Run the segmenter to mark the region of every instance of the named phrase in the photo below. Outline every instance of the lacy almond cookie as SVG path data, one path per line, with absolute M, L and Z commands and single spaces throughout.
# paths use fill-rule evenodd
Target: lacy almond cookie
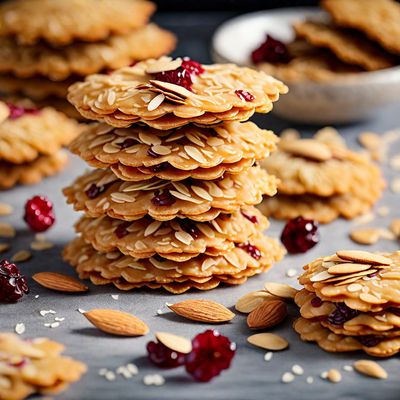
M 396 54 L 400 54 L 400 6 L 396 1 L 390 0 L 323 0 L 321 4 L 330 14 L 336 24 L 342 26 L 356 29 L 362 31 L 373 40 L 378 42 L 388 50 Z
M 372 71 L 391 67 L 396 65 L 396 58 L 392 55 L 384 51 L 380 46 L 369 40 L 363 35 L 357 32 L 349 31 L 333 25 L 320 22 L 308 21 L 302 21 L 294 24 L 294 29 L 298 37 L 302 38 L 315 46 L 329 48 L 338 58 L 347 63 L 358 65 L 367 70 Z
M 56 394 L 67 388 L 69 384 L 79 380 L 86 371 L 86 365 L 69 357 L 61 356 L 64 346 L 48 339 L 40 338 L 27 341 L 20 338 L 17 335 L 9 333 L 0 333 L 0 399 L 7 399 L 18 400 L 23 399 L 33 394 Z
M 41 155 L 51 155 L 58 151 L 61 147 L 67 144 L 79 134 L 82 128 L 76 121 L 68 118 L 63 114 L 49 107 L 39 109 L 29 102 L 19 101 L 11 103 L 0 102 L 0 162 L 3 161 L 16 164 L 20 164 L 33 161 Z
M 388 357 L 397 354 L 400 349 L 400 338 L 398 337 L 388 338 L 378 343 L 377 345 L 368 347 L 364 345 L 356 337 L 335 334 L 328 329 L 323 327 L 320 322 L 308 320 L 301 317 L 295 321 L 293 326 L 296 332 L 299 333 L 303 341 L 315 341 L 323 350 L 330 352 L 348 352 L 361 350 L 372 356 L 379 357 Z
M 142 0 L 77 0 L 61 1 L 45 0 L 9 0 L 2 3 L 0 7 L 0 36 L 14 36 L 19 43 L 31 45 L 41 40 L 56 46 L 69 44 L 74 41 L 98 41 L 106 38 L 113 34 L 125 34 L 134 29 L 144 26 L 155 9 L 154 3 Z
M 187 60 L 165 58 L 141 62 L 132 67 L 126 67 L 107 75 L 92 75 L 83 82 L 72 85 L 69 89 L 68 99 L 86 118 L 102 121 L 117 127 L 127 127 L 134 123 L 141 122 L 158 129 L 169 129 L 192 123 L 203 125 L 211 125 L 223 121 L 245 121 L 256 112 L 266 113 L 272 109 L 273 102 L 278 100 L 279 95 L 288 92 L 285 85 L 264 73 L 230 64 L 201 65 Z M 176 71 L 187 78 L 192 84 L 176 81 L 181 84 L 171 83 L 168 73 Z
M 398 308 L 400 295 L 400 252 L 396 252 L 382 255 L 377 255 L 373 253 L 353 251 L 343 251 L 331 256 L 320 258 L 304 266 L 305 271 L 298 280 L 309 292 L 315 292 L 318 297 L 324 301 L 339 302 L 345 303 L 350 309 L 365 312 L 378 312 L 393 307 Z M 376 260 L 385 260 L 385 265 L 379 264 Z M 343 271 L 342 273 L 332 272 L 337 269 Z M 350 261 L 345 258 L 350 253 Z
M 268 227 L 268 221 L 254 207 L 248 207 L 231 214 L 221 214 L 215 219 L 209 222 L 198 223 L 185 219 L 172 220 L 164 222 L 156 221 L 146 217 L 133 222 L 125 222 L 105 217 L 94 219 L 84 217 L 80 219 L 76 225 L 76 231 L 81 234 L 85 241 L 91 243 L 94 248 L 103 253 L 118 251 L 135 258 L 149 258 L 156 254 L 168 259 L 178 261 L 185 261 L 204 253 L 213 256 L 220 255 L 234 247 L 236 243 L 245 242 L 248 237 L 258 234 Z
M 17 165 L 5 162 L 0 162 L 0 189 L 9 189 L 18 184 L 29 185 L 38 183 L 45 177 L 54 175 L 62 170 L 66 164 L 68 159 L 67 155 L 62 150 L 52 155 L 47 156 L 43 155 L 31 162 Z
M 9 73 L 21 78 L 28 78 L 40 76 L 46 77 L 54 81 L 61 81 L 73 76 L 84 76 L 106 70 L 120 68 L 130 64 L 135 61 L 140 61 L 149 58 L 157 58 L 170 52 L 174 49 L 176 40 L 173 34 L 152 23 L 142 28 L 120 36 L 112 36 L 101 42 L 89 43 L 79 42 L 60 48 L 55 48 L 42 43 L 34 46 L 18 46 L 12 38 L 0 37 L 0 73 Z
M 90 172 L 80 177 L 70 186 L 64 189 L 64 193 L 67 198 L 67 202 L 74 205 L 76 211 L 84 210 L 89 217 L 99 217 L 107 215 L 113 218 L 129 221 L 139 219 L 148 214 L 156 220 L 165 221 L 178 217 L 182 219 L 186 217 L 198 221 L 208 221 L 214 219 L 221 213 L 230 213 L 245 205 L 253 205 L 260 202 L 263 194 L 273 196 L 276 192 L 276 180 L 259 167 L 253 167 L 241 174 L 233 175 L 226 174 L 223 178 L 216 181 L 198 181 L 189 179 L 184 181 L 176 182 L 163 181 L 156 178 L 145 181 L 133 183 L 119 180 L 112 172 L 100 170 Z
M 252 122 L 241 123 L 231 122 L 209 128 L 202 128 L 192 125 L 188 125 L 176 130 L 163 131 L 136 125 L 123 129 L 114 129 L 104 124 L 91 126 L 70 145 L 70 150 L 86 161 L 89 165 L 99 168 L 107 168 L 112 167 L 114 173 L 124 180 L 138 181 L 155 176 L 167 180 L 179 180 L 191 177 L 204 180 L 208 176 L 212 179 L 219 178 L 225 171 L 230 172 L 236 171 L 240 172 L 255 161 L 266 157 L 275 150 L 277 139 L 273 132 L 260 129 Z M 243 169 L 236 167 L 242 165 Z M 247 163 L 241 160 L 249 160 Z

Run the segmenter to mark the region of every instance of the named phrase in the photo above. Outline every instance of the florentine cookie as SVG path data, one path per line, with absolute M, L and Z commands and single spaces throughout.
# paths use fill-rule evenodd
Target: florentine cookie
M 135 61 L 140 61 L 149 58 L 157 58 L 172 51 L 175 46 L 176 39 L 173 34 L 152 23 L 142 28 L 120 36 L 111 36 L 102 42 L 88 43 L 78 42 L 62 48 L 55 48 L 42 43 L 34 46 L 18 46 L 12 38 L 0 37 L 0 72 L 4 74 L 9 73 L 21 78 L 27 78 L 43 76 L 55 81 L 61 81 L 73 76 L 84 76 L 108 69 L 116 69 L 130 64 Z
M 62 170 L 66 164 L 68 159 L 67 155 L 63 151 L 59 151 L 52 155 L 47 155 L 40 156 L 36 159 L 28 163 L 22 164 L 13 164 L 5 162 L 0 162 L 0 189 L 8 189 L 13 187 L 18 184 L 29 185 L 38 183 L 45 177 L 54 175 Z
M 51 155 L 57 152 L 62 146 L 66 145 L 79 134 L 82 129 L 76 121 L 68 118 L 63 114 L 49 107 L 41 109 L 37 108 L 32 102 L 24 100 L 19 100 L 11 102 L 4 102 L 0 101 L 0 161 L 18 164 L 30 162 L 36 159 L 41 155 Z
M 353 28 L 361 31 L 368 35 L 373 40 L 378 42 L 388 50 L 396 54 L 400 54 L 400 6 L 396 1 L 390 0 L 323 0 L 321 4 L 331 15 L 335 23 L 341 26 Z
M 64 390 L 72 383 L 79 380 L 86 371 L 86 365 L 69 357 L 61 356 L 64 346 L 48 339 L 41 338 L 30 340 L 23 340 L 14 334 L 8 333 L 0 333 L 0 398 L 4 399 L 21 400 L 33 394 L 56 394 Z
M 299 37 L 318 47 L 324 47 L 329 49 L 340 59 L 346 63 L 358 65 L 365 69 L 370 71 L 392 67 L 396 64 L 396 58 L 392 55 L 384 51 L 380 46 L 369 40 L 357 32 L 346 30 L 326 23 L 310 21 L 303 21 L 294 24 L 294 29 L 298 37 Z
M 103 121 L 115 127 L 127 127 L 134 123 L 141 122 L 158 129 L 171 129 L 191 123 L 210 125 L 223 121 L 244 121 L 257 112 L 268 113 L 281 93 L 286 93 L 288 89 L 285 85 L 264 73 L 255 71 L 249 68 L 241 68 L 231 64 L 202 65 L 190 60 L 164 58 L 141 62 L 132 67 L 126 67 L 107 75 L 92 75 L 82 82 L 72 85 L 69 89 L 68 99 L 85 118 Z
M 79 211 L 83 210 L 89 217 L 98 217 L 106 215 L 115 218 L 130 221 L 141 218 L 147 214 L 157 220 L 166 221 L 177 217 L 188 218 L 198 221 L 208 221 L 214 219 L 221 213 L 230 213 L 245 205 L 254 205 L 260 202 L 263 194 L 271 196 L 276 193 L 276 179 L 268 174 L 259 167 L 252 167 L 248 171 L 235 175 L 226 174 L 223 178 L 215 181 L 198 181 L 190 179 L 178 182 L 165 181 L 155 178 L 145 181 L 132 183 L 119 180 L 112 172 L 105 170 L 95 170 L 80 177 L 70 186 L 64 189 L 64 193 L 67 198 L 67 202 L 74 205 L 75 210 Z
M 115 129 L 104 124 L 91 126 L 76 139 L 70 146 L 70 150 L 78 155 L 90 165 L 99 168 L 112 168 L 115 174 L 124 180 L 139 181 L 155 176 L 167 180 L 179 180 L 191 177 L 197 179 L 216 179 L 226 172 L 237 173 L 249 168 L 255 161 L 267 157 L 276 147 L 277 137 L 270 131 L 260 129 L 252 122 L 240 123 L 232 122 L 210 128 L 202 128 L 192 125 L 188 125 L 176 130 L 162 131 L 137 125 L 124 129 Z
M 53 45 L 65 45 L 75 41 L 97 41 L 102 40 L 113 34 L 125 34 L 132 30 L 144 26 L 155 9 L 154 3 L 142 0 L 74 0 L 64 1 L 42 0 L 10 0 L 0 4 L 0 36 L 14 36 L 19 43 L 30 45 L 42 40 Z
M 268 227 L 268 221 L 254 207 L 248 207 L 230 214 L 223 214 L 209 222 L 198 223 L 185 219 L 162 222 L 146 217 L 133 222 L 125 222 L 104 217 L 94 219 L 82 217 L 76 225 L 76 231 L 81 234 L 84 240 L 89 243 L 97 250 L 103 253 L 113 252 L 118 250 L 124 254 L 136 258 L 148 258 L 157 254 L 167 259 L 178 261 L 185 261 L 202 254 L 214 256 L 221 255 L 225 252 L 234 248 L 235 243 L 245 242 L 248 237 L 256 235 Z

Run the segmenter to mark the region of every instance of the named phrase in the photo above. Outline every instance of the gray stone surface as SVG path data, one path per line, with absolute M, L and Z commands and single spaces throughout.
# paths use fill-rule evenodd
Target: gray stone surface
M 221 333 L 228 336 L 237 343 L 238 349 L 231 368 L 209 384 L 194 383 L 182 368 L 161 372 L 148 363 L 145 357 L 145 345 L 156 331 L 167 331 L 189 337 L 210 327 L 202 324 L 186 322 L 170 313 L 156 315 L 158 308 L 166 311 L 165 302 L 174 302 L 190 298 L 203 298 L 216 300 L 231 308 L 240 296 L 250 291 L 260 289 L 266 280 L 280 281 L 296 284 L 295 278 L 288 279 L 285 275 L 286 270 L 293 267 L 300 271 L 303 264 L 321 255 L 330 253 L 340 248 L 357 247 L 346 238 L 352 223 L 340 220 L 321 228 L 322 242 L 304 255 L 287 257 L 268 273 L 250 280 L 242 286 L 219 288 L 208 293 L 192 292 L 179 296 L 174 296 L 158 291 L 139 291 L 128 293 L 119 293 L 115 288 L 90 286 L 90 292 L 85 295 L 64 295 L 45 290 L 30 280 L 31 294 L 18 304 L 0 305 L 0 331 L 13 331 L 16 322 L 25 322 L 26 332 L 23 337 L 45 336 L 64 343 L 67 347 L 66 354 L 86 362 L 89 367 L 88 373 L 58 398 L 67 400 L 92 399 L 183 399 L 316 399 L 321 400 L 336 399 L 347 400 L 398 399 L 400 391 L 399 373 L 400 363 L 397 357 L 382 361 L 382 365 L 389 371 L 389 380 L 378 381 L 360 376 L 354 372 L 343 372 L 343 381 L 338 384 L 331 384 L 318 378 L 320 373 L 331 368 L 341 368 L 360 358 L 369 358 L 361 354 L 333 354 L 322 351 L 314 344 L 302 343 L 291 327 L 291 320 L 297 313 L 293 306 L 290 311 L 291 319 L 282 326 L 273 330 L 288 339 L 291 348 L 275 354 L 270 362 L 264 362 L 264 352 L 247 344 L 245 339 L 250 333 L 246 326 L 245 317 L 238 314 L 231 323 L 217 326 Z M 47 270 L 61 272 L 73 275 L 71 268 L 62 261 L 60 254 L 62 248 L 74 235 L 72 225 L 78 216 L 65 202 L 60 190 L 85 169 L 84 164 L 72 156 L 69 167 L 61 174 L 32 187 L 19 187 L 7 192 L 0 192 L 0 201 L 14 204 L 15 210 L 14 215 L 0 219 L 11 222 L 18 230 L 18 235 L 12 241 L 12 250 L 4 256 L 9 257 L 18 250 L 28 248 L 33 236 L 27 229 L 22 219 L 23 207 L 26 199 L 36 194 L 47 194 L 55 204 L 57 223 L 48 234 L 49 239 L 56 243 L 56 248 L 41 252 L 35 252 L 32 260 L 20 264 L 22 271 L 29 277 L 36 272 Z M 148 336 L 140 338 L 118 338 L 107 336 L 94 329 L 76 309 L 88 309 L 108 307 L 131 312 L 147 322 L 152 332 Z M 381 112 L 375 120 L 339 129 L 355 148 L 357 134 L 364 129 L 382 132 L 399 126 L 399 104 Z M 119 376 L 115 382 L 109 382 L 98 375 L 98 370 L 103 367 L 114 369 L 129 362 L 134 362 L 140 369 L 139 375 L 128 381 Z M 375 219 L 373 225 L 386 227 L 392 217 L 400 217 L 399 197 L 388 190 L 379 204 L 391 207 L 390 216 Z M 280 382 L 283 373 L 290 370 L 293 364 L 301 364 L 306 373 L 288 385 Z M 41 317 L 38 312 L 43 309 L 55 309 L 58 317 L 65 317 L 59 328 L 52 329 L 45 327 L 43 323 L 54 320 L 52 316 Z M 143 376 L 149 373 L 161 373 L 166 379 L 165 385 L 160 387 L 148 387 L 143 384 Z M 289 124 L 269 116 L 256 118 L 260 125 L 278 131 Z M 392 251 L 399 247 L 396 243 L 383 240 L 372 249 Z M 282 228 L 281 223 L 273 222 L 269 234 L 278 237 Z M 385 167 L 385 174 L 388 181 L 394 178 L 395 172 Z M 306 384 L 306 376 L 314 376 L 314 384 Z M 190 54 L 190 48 L 182 48 L 182 54 Z M 112 299 L 111 294 L 119 294 L 119 300 Z M 308 133 L 313 131 L 305 127 L 301 132 Z M 400 144 L 392 152 L 400 151 Z

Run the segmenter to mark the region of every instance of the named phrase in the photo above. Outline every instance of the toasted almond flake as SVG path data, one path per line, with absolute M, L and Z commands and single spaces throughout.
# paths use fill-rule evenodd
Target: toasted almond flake
M 177 231 L 174 236 L 175 236 L 176 239 L 183 243 L 187 245 L 190 245 L 193 241 L 194 240 L 192 236 L 188 233 L 183 231 Z
M 109 90 L 107 97 L 107 102 L 109 106 L 113 105 L 116 99 L 116 94 L 113 90 Z
M 267 300 L 277 300 L 277 297 L 265 291 L 259 290 L 261 291 L 254 291 L 247 294 L 243 296 L 237 301 L 235 305 L 235 309 L 240 312 L 246 314 L 250 313 L 262 303 Z
M 167 155 L 171 153 L 171 148 L 168 146 L 159 145 L 155 145 L 150 148 L 157 154 L 162 155 Z
M 361 290 L 362 289 L 362 285 L 360 284 L 354 283 L 347 286 L 347 290 L 350 292 L 356 292 Z
M 358 229 L 353 229 L 350 233 L 350 238 L 355 242 L 361 244 L 369 245 L 374 244 L 380 239 L 380 229 L 374 228 L 356 228 Z
M 182 64 L 182 60 L 181 58 L 177 58 L 173 60 L 169 59 L 163 59 L 157 60 L 157 62 L 151 64 L 145 71 L 148 74 L 155 74 L 163 72 L 172 71 L 178 69 Z
M 388 258 L 381 255 L 376 254 L 364 251 L 356 250 L 344 250 L 336 252 L 338 257 L 344 260 L 351 261 L 358 263 L 363 263 L 377 265 L 389 265 L 393 262 Z
M 251 344 L 264 349 L 274 351 L 278 351 L 286 349 L 289 345 L 286 339 L 278 335 L 270 333 L 260 333 L 249 336 L 246 340 Z
M 328 273 L 332 275 L 352 274 L 354 273 L 361 272 L 367 270 L 371 268 L 371 265 L 367 264 L 349 263 L 338 263 L 340 264 L 335 264 L 335 265 L 328 268 Z
M 333 383 L 339 383 L 342 379 L 342 377 L 340 371 L 336 369 L 331 369 L 328 371 L 327 378 L 328 380 Z
M 195 194 L 201 198 L 209 201 L 213 201 L 213 197 L 211 196 L 210 195 L 207 191 L 202 188 L 198 186 L 191 186 L 191 188 Z
M 204 202 L 204 200 L 202 200 L 185 195 L 179 192 L 174 190 L 170 190 L 170 194 L 179 199 L 185 201 L 191 202 L 196 204 L 200 204 Z
M 354 362 L 353 366 L 356 371 L 364 375 L 369 376 L 373 378 L 380 379 L 387 379 L 388 375 L 385 369 L 377 363 L 371 360 L 359 360 L 355 362 Z
M 162 222 L 160 221 L 154 221 L 149 225 L 147 226 L 144 232 L 144 236 L 146 237 L 151 235 L 157 231 L 160 227 L 162 224 Z
M 292 154 L 296 156 L 307 158 L 317 161 L 325 161 L 330 160 L 333 156 L 332 152 L 329 147 L 325 144 L 316 140 L 312 139 L 298 139 L 287 141 L 288 140 L 281 141 L 279 145 L 282 150 L 288 153 Z
M 284 383 L 289 383 L 294 381 L 295 377 L 291 372 L 285 372 L 282 376 L 281 381 Z
M 204 271 L 208 270 L 210 268 L 215 265 L 216 265 L 216 261 L 214 259 L 210 258 L 208 258 L 202 263 L 201 270 Z
M 135 196 L 130 195 L 125 193 L 115 192 L 110 194 L 113 201 L 123 203 L 125 202 L 130 203 L 135 202 L 136 200 Z
M 149 82 L 154 86 L 168 93 L 169 92 L 173 94 L 177 95 L 183 99 L 195 97 L 194 93 L 193 93 L 181 86 L 174 84 L 166 82 L 155 80 L 150 80 Z
M 13 211 L 13 207 L 10 205 L 6 203 L 0 203 L 0 216 L 5 216 L 10 215 Z
M 386 300 L 381 299 L 371 294 L 367 293 L 361 293 L 359 296 L 361 300 L 367 303 L 372 304 L 382 304 L 386 303 Z
M 156 110 L 163 102 L 165 99 L 165 95 L 161 93 L 157 95 L 148 103 L 147 110 L 151 112 L 152 111 Z
M 54 247 L 54 244 L 50 242 L 40 241 L 35 241 L 31 243 L 30 246 L 32 250 L 40 251 L 50 249 Z
M 117 153 L 121 151 L 121 147 L 115 145 L 111 143 L 107 143 L 103 145 L 103 150 L 105 153 L 112 154 Z
M 9 250 L 10 249 L 10 245 L 6 243 L 0 243 L 0 254 L 5 252 Z
M 330 278 L 333 278 L 334 276 L 335 275 L 331 275 L 328 271 L 322 271 L 317 274 L 313 275 L 310 279 L 311 282 L 319 282 L 324 281 Z
M 155 335 L 158 341 L 171 350 L 174 351 L 185 354 L 189 354 L 192 349 L 192 345 L 191 341 L 183 337 L 169 333 L 165 332 L 157 332 Z
M 184 149 L 187 154 L 196 161 L 203 164 L 207 162 L 207 160 L 204 156 L 196 147 L 187 145 L 185 147 L 184 145 Z
M 27 250 L 20 250 L 11 257 L 11 261 L 16 262 L 23 262 L 29 260 L 32 256 L 31 252 Z
M 265 290 L 274 296 L 286 299 L 293 299 L 297 292 L 297 289 L 296 289 L 289 285 L 281 283 L 273 282 L 266 282 L 264 286 Z
M 390 225 L 390 228 L 394 235 L 398 238 L 400 238 L 400 219 L 393 219 Z
M 398 193 L 400 193 L 400 178 L 396 178 L 391 181 L 390 187 L 393 192 L 397 194 Z
M 24 323 L 17 323 L 15 327 L 15 331 L 18 335 L 22 335 L 24 332 L 25 334 L 26 328 Z
M 16 231 L 14 227 L 10 224 L 8 223 L 0 222 L 0 237 L 5 238 L 11 238 L 15 237 L 16 233 Z

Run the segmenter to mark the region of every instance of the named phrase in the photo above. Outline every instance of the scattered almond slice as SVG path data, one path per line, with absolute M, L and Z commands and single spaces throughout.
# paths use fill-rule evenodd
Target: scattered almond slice
M 280 142 L 280 146 L 281 150 L 296 156 L 307 158 L 317 161 L 325 161 L 330 160 L 333 156 L 332 152 L 329 147 L 325 144 L 316 140 L 312 139 L 295 139 L 297 140 L 283 141 Z
M 13 211 L 13 207 L 10 205 L 6 203 L 0 203 L 0 216 L 6 216 L 12 214 Z
M 236 302 L 235 307 L 236 310 L 242 313 L 246 313 L 247 314 L 251 312 L 258 306 L 266 300 L 275 300 L 279 298 L 265 291 L 261 290 L 259 291 L 254 291 L 247 294 L 243 296 Z
M 349 263 L 340 263 L 332 266 L 328 268 L 328 273 L 334 275 L 351 274 L 361 272 L 370 269 L 371 265 L 367 264 Z
M 16 233 L 16 231 L 14 227 L 10 224 L 8 223 L 0 222 L 0 237 L 5 238 L 11 238 L 15 237 Z
M 62 292 L 75 293 L 86 292 L 89 288 L 81 282 L 75 278 L 65 275 L 59 273 L 51 272 L 41 272 L 33 275 L 31 278 L 45 288 L 53 290 Z
M 228 309 L 224 306 L 219 303 L 209 300 L 198 300 L 191 299 L 176 303 L 168 306 L 172 311 L 181 316 L 188 319 L 195 321 L 210 323 L 216 323 L 227 322 L 233 319 L 235 315 Z
M 285 299 L 293 299 L 297 292 L 297 289 L 296 289 L 289 285 L 281 283 L 273 282 L 266 282 L 264 286 L 265 290 L 269 293 L 277 297 Z
M 390 225 L 390 229 L 396 237 L 400 239 L 400 219 L 393 219 Z
M 31 252 L 27 250 L 20 250 L 11 257 L 11 261 L 14 262 L 21 262 L 28 261 L 32 256 Z
M 41 251 L 53 248 L 54 246 L 54 244 L 50 242 L 44 241 L 33 241 L 30 246 L 32 250 Z
M 330 369 L 327 374 L 327 378 L 330 382 L 335 383 L 339 383 L 342 379 L 341 372 L 336 369 Z
M 260 347 L 264 349 L 274 351 L 278 351 L 286 349 L 289 345 L 286 339 L 278 335 L 270 333 L 259 333 L 248 337 L 247 341 L 251 344 L 255 346 Z
M 109 309 L 95 309 L 85 312 L 83 315 L 96 327 L 102 331 L 113 335 L 122 336 L 143 336 L 149 332 L 149 328 L 143 321 L 131 314 L 125 312 Z
M 10 249 L 10 245 L 7 243 L 0 243 L 0 254 L 5 252 L 9 250 Z
M 364 375 L 372 377 L 378 379 L 387 379 L 388 375 L 385 369 L 382 367 L 377 363 L 371 360 L 359 360 L 355 362 L 354 362 L 353 366 L 355 370 Z
M 358 263 L 364 263 L 376 265 L 389 265 L 393 262 L 388 258 L 381 255 L 359 250 L 344 250 L 336 252 L 338 257 L 344 260 L 351 261 Z
M 178 69 L 182 64 L 182 59 L 180 58 L 176 58 L 175 60 L 169 59 L 162 59 L 152 64 L 147 68 L 145 72 L 148 74 L 154 74 L 163 72 L 172 71 Z
M 157 340 L 169 349 L 183 354 L 189 354 L 192 349 L 192 345 L 191 341 L 183 337 L 172 334 L 165 332 L 157 332 L 155 336 L 156 336 Z
M 361 244 L 369 245 L 374 244 L 380 239 L 380 229 L 374 228 L 355 228 L 357 229 L 353 229 L 350 233 L 350 238 L 355 242 Z

